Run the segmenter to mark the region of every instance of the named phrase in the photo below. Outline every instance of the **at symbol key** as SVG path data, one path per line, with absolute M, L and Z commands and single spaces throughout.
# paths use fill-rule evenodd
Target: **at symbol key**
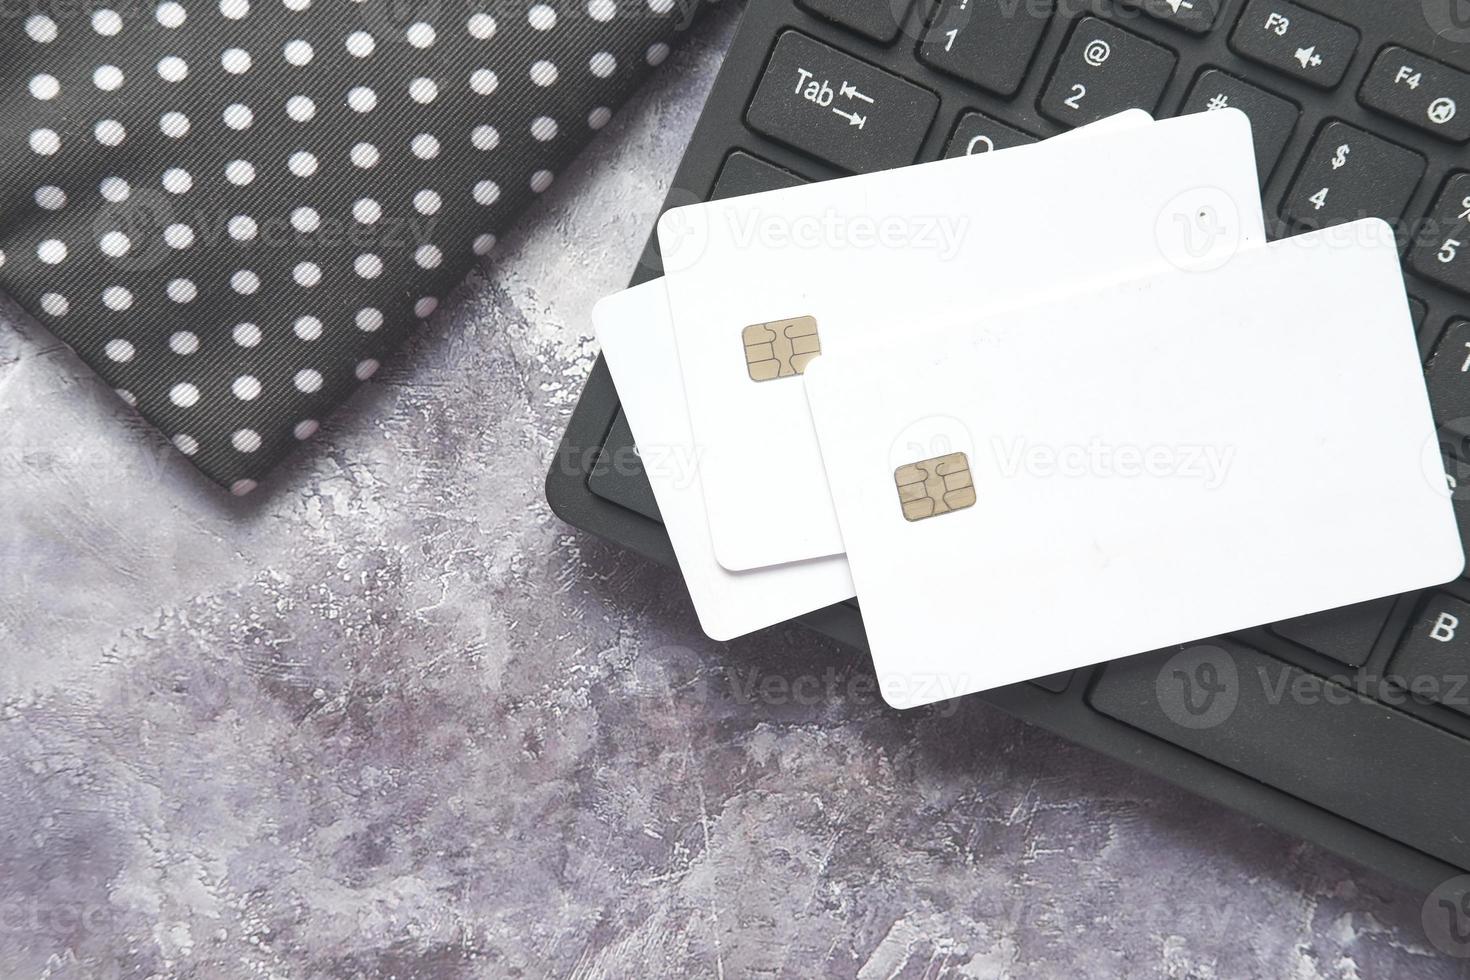
M 1096 18 L 1088 17 L 1078 22 L 1066 47 L 1059 56 L 1054 73 L 1038 104 L 1043 114 L 1064 125 L 1080 126 L 1134 107 L 1154 112 L 1178 61 L 1170 49 Z

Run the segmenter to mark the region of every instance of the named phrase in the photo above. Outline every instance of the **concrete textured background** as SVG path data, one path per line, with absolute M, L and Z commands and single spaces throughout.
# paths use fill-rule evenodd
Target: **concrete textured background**
M 876 701 L 861 659 L 811 634 L 779 628 L 730 645 L 703 639 L 675 576 L 558 523 L 540 496 L 544 469 L 594 355 L 586 318 L 592 302 L 625 282 L 730 35 L 734 11 L 717 12 L 546 199 L 525 232 L 507 238 L 491 275 L 470 280 L 404 353 L 252 500 L 234 501 L 200 479 L 63 348 L 10 308 L 0 339 L 0 978 L 400 978 L 696 976 L 1334 978 L 1470 976 L 1425 941 L 1419 899 L 1327 854 L 974 704 L 899 715 Z

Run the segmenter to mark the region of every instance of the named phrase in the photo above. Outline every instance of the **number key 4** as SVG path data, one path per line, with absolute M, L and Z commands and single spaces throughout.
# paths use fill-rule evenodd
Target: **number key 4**
M 1380 217 L 1397 227 L 1426 170 L 1427 163 L 1422 155 L 1335 119 L 1322 127 L 1294 183 L 1283 203 L 1281 215 L 1296 226 L 1318 229 L 1369 217 Z
M 1409 265 L 1415 274 L 1460 292 L 1470 294 L 1470 172 L 1453 174 L 1446 182 L 1434 206 L 1417 234 Z

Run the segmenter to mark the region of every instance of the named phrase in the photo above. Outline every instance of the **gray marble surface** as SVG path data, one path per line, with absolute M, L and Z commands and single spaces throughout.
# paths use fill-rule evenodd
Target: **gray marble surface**
M 202 481 L 55 341 L 7 309 L 0 346 L 0 978 L 416 978 L 677 976 L 1338 978 L 1470 976 L 1425 941 L 1418 898 L 1316 849 L 972 703 L 899 715 L 876 701 L 859 658 L 803 631 L 778 629 L 721 645 L 702 638 L 675 576 L 558 523 L 541 498 L 542 474 L 593 357 L 586 316 L 594 300 L 625 282 L 731 32 L 732 11 L 717 13 L 546 198 L 532 226 L 506 240 L 490 274 L 470 280 L 389 368 L 250 501 L 234 501 Z

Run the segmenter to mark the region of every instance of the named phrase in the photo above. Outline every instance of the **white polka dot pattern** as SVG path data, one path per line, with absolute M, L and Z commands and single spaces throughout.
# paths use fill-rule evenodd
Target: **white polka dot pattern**
M 63 11 L 21 16 L 7 25 L 5 118 L 21 139 L 0 141 L 1 178 L 13 207 L 0 216 L 0 287 L 70 345 L 202 471 L 235 494 L 249 493 L 278 458 L 317 433 L 324 418 L 392 352 L 480 257 L 492 254 L 500 233 L 527 204 L 554 185 L 555 176 L 669 46 L 692 10 L 671 0 L 533 0 L 519 7 L 477 0 L 459 4 L 378 0 L 146 0 L 130 6 L 101 0 Z

